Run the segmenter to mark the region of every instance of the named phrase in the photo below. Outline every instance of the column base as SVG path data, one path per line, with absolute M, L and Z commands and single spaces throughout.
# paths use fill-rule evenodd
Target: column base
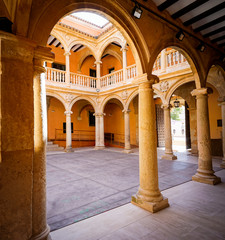
M 30 240 L 48 240 L 52 238 L 49 238 L 50 234 L 49 236 L 50 231 L 50 227 L 47 225 L 45 230 L 41 233 L 36 236 L 32 236 Z
M 67 148 L 66 147 L 65 152 L 70 153 L 70 152 L 74 152 L 75 151 L 71 148 L 73 147 L 69 148 Z
M 164 198 L 163 196 L 163 199 L 159 201 L 155 202 L 150 202 L 144 201 L 144 200 L 139 198 L 137 195 L 133 195 L 131 199 L 131 203 L 148 211 L 154 213 L 159 211 L 165 208 L 169 207 L 168 198 Z
M 133 153 L 133 150 L 131 149 L 124 149 L 123 152 L 129 154 L 129 153 Z
M 205 175 L 202 175 L 198 173 L 196 173 L 193 177 L 192 175 L 192 180 L 198 182 L 207 184 L 214 185 L 221 183 L 221 178 L 214 175 L 209 176 Z
M 162 156 L 161 159 L 170 160 L 176 160 L 177 158 L 178 157 L 172 154 L 168 154 L 164 153 L 166 154 Z
M 95 150 L 101 150 L 105 149 L 105 146 L 95 146 Z

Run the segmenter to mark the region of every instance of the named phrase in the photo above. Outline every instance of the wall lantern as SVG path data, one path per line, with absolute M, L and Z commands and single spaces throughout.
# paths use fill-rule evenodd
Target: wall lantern
M 182 31 L 180 31 L 176 34 L 176 38 L 181 41 L 184 39 L 185 35 Z
M 96 89 L 96 92 L 100 92 L 100 89 Z
M 202 43 L 200 44 L 199 45 L 197 48 L 200 52 L 204 52 L 204 51 L 206 48 L 206 46 Z
M 135 2 L 135 6 L 132 13 L 135 18 L 140 19 L 143 11 L 142 10 L 138 4 L 136 3 Z
M 180 106 L 180 101 L 177 100 L 177 98 L 174 102 L 174 106 L 175 108 L 179 108 Z

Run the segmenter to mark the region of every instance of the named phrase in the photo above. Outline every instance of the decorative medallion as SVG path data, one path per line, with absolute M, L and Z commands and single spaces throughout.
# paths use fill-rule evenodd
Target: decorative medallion
M 169 82 L 167 81 L 162 81 L 160 84 L 160 89 L 162 92 L 166 92 L 169 88 Z
M 127 91 L 123 91 L 121 94 L 121 96 L 123 100 L 127 99 L 128 95 L 128 92 Z

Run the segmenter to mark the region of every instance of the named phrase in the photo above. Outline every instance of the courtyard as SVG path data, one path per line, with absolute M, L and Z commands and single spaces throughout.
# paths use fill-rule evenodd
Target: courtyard
M 125 205 L 130 202 L 132 194 L 137 193 L 139 182 L 138 155 L 138 149 L 134 149 L 134 153 L 128 154 L 123 153 L 121 149 L 111 148 L 107 148 L 103 150 L 96 151 L 92 148 L 81 148 L 72 153 L 52 152 L 47 154 L 47 220 L 52 232 L 56 230 L 88 218 L 121 206 Z M 192 155 L 188 152 L 175 152 L 178 158 L 176 161 L 162 160 L 159 157 L 164 153 L 163 149 L 158 149 L 159 186 L 160 190 L 166 190 L 183 184 L 190 181 L 197 169 L 197 156 Z M 214 171 L 222 170 L 219 166 L 221 159 L 213 158 Z

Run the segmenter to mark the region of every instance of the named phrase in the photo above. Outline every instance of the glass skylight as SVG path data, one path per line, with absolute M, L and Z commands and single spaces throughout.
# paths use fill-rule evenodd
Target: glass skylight
M 95 13 L 89 12 L 78 12 L 71 14 L 79 18 L 94 24 L 100 27 L 102 27 L 109 22 L 107 19 Z

